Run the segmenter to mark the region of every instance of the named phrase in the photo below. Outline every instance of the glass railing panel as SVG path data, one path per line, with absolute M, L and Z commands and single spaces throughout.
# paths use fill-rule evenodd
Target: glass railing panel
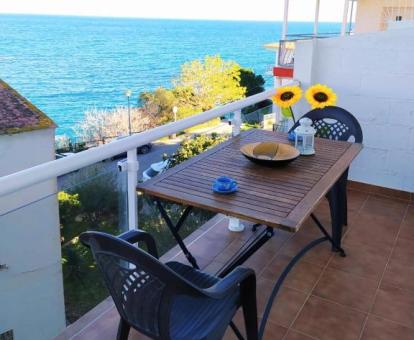
M 126 172 L 119 172 L 117 165 L 118 160 L 108 160 L 78 170 L 58 178 L 58 195 L 60 220 L 63 279 L 67 322 L 72 323 L 98 304 L 108 296 L 108 292 L 104 284 L 100 273 L 89 250 L 80 243 L 79 236 L 82 232 L 89 230 L 95 230 L 117 235 L 128 229 L 127 206 L 127 193 Z

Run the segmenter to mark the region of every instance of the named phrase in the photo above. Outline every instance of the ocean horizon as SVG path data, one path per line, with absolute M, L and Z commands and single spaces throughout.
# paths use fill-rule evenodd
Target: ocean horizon
M 173 79 L 179 75 L 181 64 L 196 59 L 201 59 L 208 55 L 221 55 L 222 58 L 236 61 L 243 67 L 253 69 L 256 73 L 264 76 L 267 88 L 273 86 L 273 78 L 265 73 L 275 61 L 275 54 L 263 47 L 267 43 L 278 41 L 281 33 L 282 22 L 259 21 L 209 20 L 120 18 L 75 16 L 29 15 L 0 14 L 0 78 L 8 83 L 37 106 L 57 123 L 56 135 L 74 135 L 73 127 L 82 120 L 85 111 L 92 108 L 107 109 L 126 105 L 125 90 L 130 88 L 133 92 L 133 105 L 137 105 L 137 100 L 140 92 L 153 90 L 160 86 L 170 87 Z M 291 22 L 289 26 L 289 33 L 311 33 L 313 29 L 313 22 Z M 320 33 L 339 32 L 340 23 L 320 23 Z

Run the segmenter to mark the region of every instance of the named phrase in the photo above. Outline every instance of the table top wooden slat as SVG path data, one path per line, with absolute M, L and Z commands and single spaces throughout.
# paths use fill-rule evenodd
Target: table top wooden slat
M 291 231 L 297 231 L 301 225 L 339 177 L 349 166 L 361 149 L 363 145 L 316 138 L 315 143 L 316 154 L 312 156 L 301 156 L 296 160 L 286 166 L 275 168 L 264 167 L 251 162 L 244 157 L 239 150 L 242 145 L 249 143 L 263 141 L 272 141 L 288 143 L 286 134 L 253 129 L 245 132 L 189 160 L 184 162 L 144 183 L 140 183 L 136 189 L 150 195 L 182 204 L 190 205 L 215 212 L 221 213 L 274 227 L 278 227 Z M 234 178 L 238 183 L 239 189 L 236 193 L 229 195 L 222 195 L 214 193 L 211 189 L 214 179 L 220 176 L 228 176 Z

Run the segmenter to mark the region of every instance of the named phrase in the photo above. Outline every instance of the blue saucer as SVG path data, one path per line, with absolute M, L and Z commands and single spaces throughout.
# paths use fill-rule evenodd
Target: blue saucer
M 238 190 L 238 186 L 236 182 L 233 182 L 232 187 L 228 190 L 223 190 L 218 188 L 217 183 L 213 183 L 213 184 L 212 188 L 213 192 L 221 194 L 230 194 L 236 192 Z

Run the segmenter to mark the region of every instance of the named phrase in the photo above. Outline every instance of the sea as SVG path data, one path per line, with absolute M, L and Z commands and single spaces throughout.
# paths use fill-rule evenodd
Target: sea
M 55 134 L 73 136 L 75 126 L 83 119 L 85 111 L 93 108 L 108 109 L 126 105 L 125 89 L 132 89 L 132 105 L 138 105 L 139 94 L 144 91 L 151 91 L 160 86 L 171 87 L 171 81 L 178 76 L 182 64 L 189 61 L 203 58 L 207 55 L 219 55 L 223 58 L 234 60 L 242 66 L 251 69 L 265 78 L 267 87 L 271 87 L 274 81 L 268 72 L 275 61 L 275 53 L 264 48 L 266 43 L 279 41 L 282 26 L 282 22 L 181 20 L 52 16 L 12 15 L 2 14 L 0 18 L 0 78 L 7 82 L 54 120 L 58 126 Z M 289 24 L 289 33 L 311 33 L 314 25 L 309 22 L 294 22 Z M 340 23 L 321 23 L 319 27 L 320 32 L 340 32 Z

